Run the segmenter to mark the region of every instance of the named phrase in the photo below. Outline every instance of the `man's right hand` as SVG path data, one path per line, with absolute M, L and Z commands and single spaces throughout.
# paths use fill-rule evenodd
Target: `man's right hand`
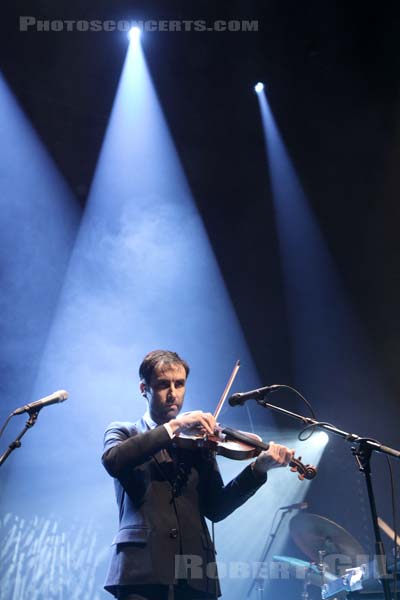
M 171 429 L 172 433 L 183 433 L 195 435 L 202 435 L 206 434 L 213 435 L 216 429 L 216 421 L 214 417 L 211 413 L 206 413 L 202 411 L 189 411 L 181 414 L 174 419 L 170 420 L 168 424 Z

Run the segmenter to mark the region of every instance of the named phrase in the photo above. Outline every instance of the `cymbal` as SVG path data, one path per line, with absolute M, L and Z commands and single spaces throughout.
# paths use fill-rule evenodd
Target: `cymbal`
M 366 555 L 365 551 L 356 539 L 342 527 L 336 523 L 324 517 L 314 514 L 300 513 L 290 520 L 290 532 L 293 539 L 299 548 L 312 560 L 318 562 L 319 558 L 318 551 L 324 551 L 326 555 L 335 554 L 341 554 L 353 559 L 358 555 Z
M 325 583 L 336 580 L 337 576 L 325 570 L 324 575 L 321 572 L 316 564 L 302 560 L 296 557 L 280 555 L 274 555 L 272 561 L 289 565 L 289 575 L 304 580 L 308 575 L 308 580 L 312 585 L 321 586 Z

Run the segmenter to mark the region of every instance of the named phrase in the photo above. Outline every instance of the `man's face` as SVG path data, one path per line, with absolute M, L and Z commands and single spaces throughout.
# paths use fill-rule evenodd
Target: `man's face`
M 154 370 L 149 385 L 140 384 L 141 391 L 146 394 L 149 405 L 149 411 L 152 418 L 157 424 L 163 424 L 176 417 L 182 408 L 185 393 L 186 375 L 184 367 L 179 364 L 160 364 Z

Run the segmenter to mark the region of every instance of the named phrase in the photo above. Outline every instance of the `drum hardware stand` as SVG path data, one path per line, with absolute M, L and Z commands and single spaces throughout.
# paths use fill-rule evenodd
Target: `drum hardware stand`
M 317 566 L 320 572 L 321 576 L 322 585 L 326 583 L 325 576 L 326 564 L 324 560 L 325 554 L 326 556 L 326 551 L 322 550 L 318 550 L 318 561 Z M 335 597 L 331 600 L 338 600 L 340 599 Z
M 310 577 L 312 572 L 311 569 L 311 565 L 307 571 L 306 570 L 304 581 L 302 594 L 301 592 L 301 599 L 304 600 L 309 600 L 308 586 L 310 585 L 311 581 L 310 582 Z
M 311 563 L 305 575 L 305 577 L 302 594 L 301 595 L 302 600 L 309 600 L 308 586 L 311 584 L 312 567 L 311 566 L 312 564 L 316 565 L 321 575 L 321 579 L 324 584 L 324 575 L 326 566 L 324 562 L 324 557 L 326 552 L 322 550 L 318 550 L 318 563 Z
M 326 556 L 326 551 L 322 550 L 319 550 L 318 553 L 318 561 L 317 566 L 321 574 L 321 577 L 323 581 L 324 581 L 326 566 L 324 560 L 325 554 Z

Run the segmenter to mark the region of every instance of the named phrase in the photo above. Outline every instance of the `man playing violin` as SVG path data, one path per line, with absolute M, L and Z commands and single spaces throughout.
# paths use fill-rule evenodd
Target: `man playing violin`
M 267 473 L 270 469 L 288 465 L 293 456 L 293 451 L 281 445 L 271 442 L 268 451 L 261 452 L 257 459 L 228 484 L 224 485 L 213 451 L 199 448 L 194 450 L 176 447 L 180 433 L 214 434 L 218 427 L 212 414 L 199 411 L 181 413 L 189 370 L 189 365 L 174 352 L 157 350 L 146 355 L 139 369 L 141 392 L 148 404 L 145 414 L 137 423 L 123 422 L 112 422 L 105 434 L 103 465 L 114 480 L 116 497 L 119 509 L 120 528 L 113 542 L 113 553 L 105 589 L 122 600 L 194 600 L 208 598 L 216 599 L 220 594 L 215 562 L 215 553 L 205 520 L 217 521 L 222 520 L 250 498 L 267 480 Z

